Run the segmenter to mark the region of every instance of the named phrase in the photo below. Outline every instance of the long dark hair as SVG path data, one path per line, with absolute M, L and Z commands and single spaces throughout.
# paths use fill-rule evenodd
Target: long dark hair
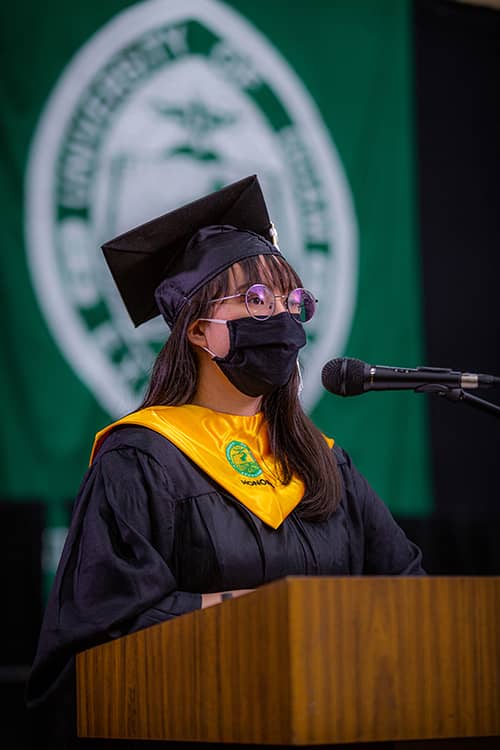
M 307 490 L 296 511 L 304 520 L 325 521 L 335 510 L 340 500 L 340 478 L 334 454 L 329 448 L 322 434 L 303 411 L 298 395 L 299 377 L 296 369 L 289 382 L 263 399 L 262 408 L 268 427 L 270 444 L 279 472 L 278 480 L 287 485 L 295 474 L 303 480 Z M 187 336 L 188 325 L 196 319 L 210 316 L 213 305 L 209 301 L 232 293 L 230 269 L 226 269 L 201 289 L 180 312 L 171 334 L 155 361 L 148 389 L 141 408 L 157 405 L 180 405 L 189 403 L 193 400 L 198 384 L 198 370 L 196 353 Z M 272 255 L 247 258 L 239 263 L 244 278 L 248 283 L 263 282 L 284 294 L 294 288 L 302 286 L 302 282 L 290 265 L 280 257 Z

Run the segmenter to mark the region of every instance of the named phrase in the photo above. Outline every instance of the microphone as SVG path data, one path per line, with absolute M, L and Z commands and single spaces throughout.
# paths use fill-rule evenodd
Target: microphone
M 352 358 L 336 358 L 326 363 L 322 370 L 322 382 L 325 389 L 334 394 L 342 396 L 352 396 L 359 395 L 371 390 L 416 390 L 423 386 L 435 385 L 463 389 L 470 389 L 496 386 L 500 384 L 500 377 L 485 374 L 463 373 L 441 368 L 421 367 L 415 369 L 398 367 L 382 366 L 373 366 L 360 360 Z

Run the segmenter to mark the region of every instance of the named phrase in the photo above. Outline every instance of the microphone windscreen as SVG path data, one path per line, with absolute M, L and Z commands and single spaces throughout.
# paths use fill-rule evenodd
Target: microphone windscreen
M 322 383 L 325 389 L 337 395 L 346 396 L 350 396 L 359 395 L 364 393 L 365 367 L 365 363 L 360 360 L 352 358 L 336 358 L 326 363 L 323 368 L 322 373 Z

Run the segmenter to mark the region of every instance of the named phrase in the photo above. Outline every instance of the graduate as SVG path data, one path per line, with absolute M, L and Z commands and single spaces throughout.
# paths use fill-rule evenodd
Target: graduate
M 306 342 L 306 327 L 319 303 L 282 256 L 257 178 L 253 175 L 128 232 L 103 245 L 104 256 L 135 326 L 161 314 L 172 331 L 156 362 L 142 407 L 100 431 L 95 439 L 90 466 L 76 500 L 72 521 L 43 622 L 39 646 L 28 687 L 28 702 L 45 721 L 45 731 L 53 733 L 46 747 L 71 747 L 75 736 L 74 657 L 80 650 L 192 611 L 289 575 L 423 575 L 421 556 L 343 450 L 314 426 L 301 407 L 299 354 Z

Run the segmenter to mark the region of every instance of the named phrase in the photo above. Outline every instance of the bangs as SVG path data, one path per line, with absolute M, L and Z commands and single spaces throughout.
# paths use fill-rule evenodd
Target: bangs
M 241 275 L 241 283 L 251 285 L 257 283 L 261 283 L 277 291 L 281 294 L 285 294 L 298 287 L 302 287 L 302 280 L 284 258 L 274 255 L 261 255 L 246 258 L 238 262 Z M 213 299 L 229 295 L 234 292 L 234 277 L 232 271 L 232 267 L 230 267 L 209 283 L 209 298 Z

